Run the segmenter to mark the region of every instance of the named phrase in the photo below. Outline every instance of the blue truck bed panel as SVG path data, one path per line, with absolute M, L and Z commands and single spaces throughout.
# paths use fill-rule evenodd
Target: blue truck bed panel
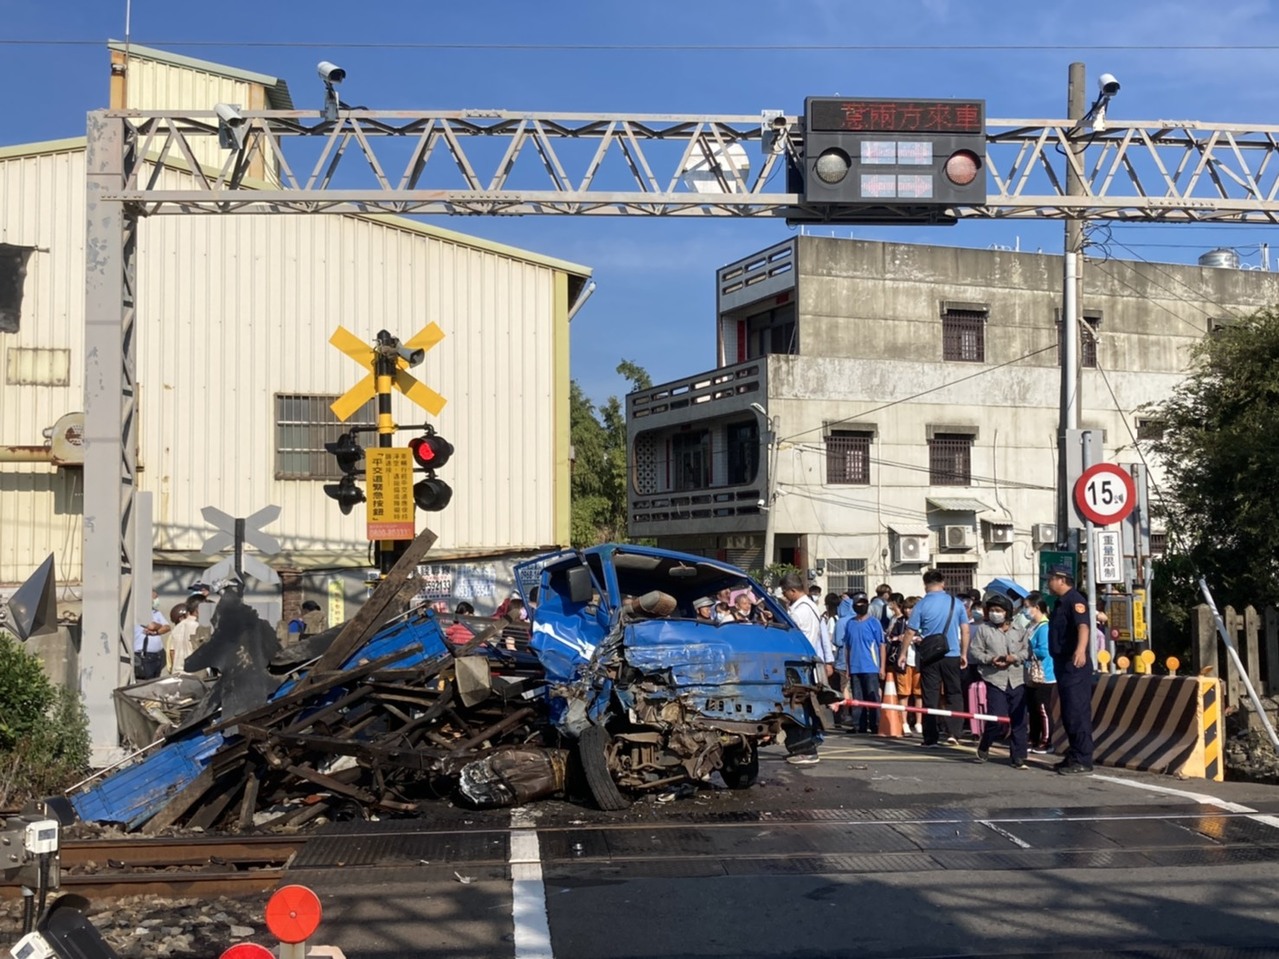
M 225 743 L 222 733 L 202 734 L 197 732 L 186 738 L 168 743 L 138 763 L 111 774 L 85 791 L 69 798 L 81 820 L 120 823 L 129 829 L 137 828 L 161 810 L 169 800 L 198 777 L 212 756 Z

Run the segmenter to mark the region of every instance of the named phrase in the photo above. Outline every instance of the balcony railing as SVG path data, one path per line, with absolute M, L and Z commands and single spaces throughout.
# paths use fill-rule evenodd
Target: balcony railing
M 767 358 L 761 357 L 746 362 L 709 371 L 633 393 L 628 396 L 628 417 L 631 423 L 653 415 L 694 407 L 699 407 L 760 392 L 765 388 Z M 707 409 L 705 416 L 716 416 L 716 411 Z
M 690 521 L 705 520 L 712 521 L 751 516 L 762 517 L 762 512 L 759 505 L 765 495 L 758 483 L 747 486 L 714 488 L 694 491 L 664 493 L 648 496 L 632 496 L 630 516 L 631 530 L 635 535 L 644 536 L 652 525 L 665 523 L 685 524 Z M 743 526 L 740 521 L 733 526 Z M 699 530 L 680 530 L 691 532 Z

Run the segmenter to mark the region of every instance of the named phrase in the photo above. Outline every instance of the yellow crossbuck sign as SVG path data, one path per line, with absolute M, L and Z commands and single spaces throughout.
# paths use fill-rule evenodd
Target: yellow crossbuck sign
M 373 346 L 340 325 L 330 339 L 330 343 L 361 365 L 369 373 L 362 380 L 331 404 L 331 411 L 343 423 L 376 395 L 376 380 L 374 374 L 375 355 Z M 407 360 L 398 357 L 392 385 L 411 400 L 432 415 L 438 415 L 446 403 L 445 398 L 407 372 Z M 444 338 L 444 331 L 433 321 L 403 344 L 410 349 L 430 350 Z

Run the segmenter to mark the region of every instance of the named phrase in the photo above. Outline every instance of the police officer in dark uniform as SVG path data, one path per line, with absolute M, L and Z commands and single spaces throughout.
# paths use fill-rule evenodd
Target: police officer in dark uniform
M 1051 568 L 1047 587 L 1058 599 L 1049 622 L 1048 648 L 1052 657 L 1061 709 L 1061 720 L 1069 741 L 1069 747 L 1063 761 L 1057 765 L 1056 772 L 1066 775 L 1088 773 L 1093 770 L 1093 748 L 1091 708 L 1093 669 L 1089 658 L 1090 630 L 1086 598 L 1075 589 L 1073 573 L 1068 566 L 1060 565 Z

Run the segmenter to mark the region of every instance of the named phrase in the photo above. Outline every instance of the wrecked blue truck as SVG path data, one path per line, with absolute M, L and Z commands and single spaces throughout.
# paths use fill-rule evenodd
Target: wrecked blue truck
M 545 670 L 548 721 L 562 734 L 576 742 L 582 769 L 595 802 L 604 809 L 624 809 L 631 795 L 704 779 L 716 770 L 730 788 L 748 788 L 759 774 L 759 746 L 782 740 L 789 752 L 809 750 L 820 731 L 823 703 L 835 694 L 815 678 L 824 675 L 811 644 L 769 594 L 737 568 L 711 559 L 648 547 L 610 544 L 579 551 L 563 551 L 516 568 L 520 583 L 538 583 L 530 646 Z M 755 600 L 751 619 L 718 622 L 698 616 L 694 603 L 745 592 Z
M 454 794 L 479 807 L 512 806 L 555 795 L 590 795 L 602 809 L 623 809 L 636 797 L 719 774 L 730 787 L 746 788 L 758 777 L 760 746 L 779 741 L 791 752 L 808 750 L 819 732 L 823 698 L 835 693 L 814 681 L 818 664 L 809 642 L 765 591 L 734 567 L 704 558 L 637 546 L 609 545 L 546 555 L 518 568 L 532 614 L 529 630 L 510 620 L 473 618 L 464 623 L 469 640 L 446 639 L 440 616 L 418 604 L 378 625 L 346 624 L 286 646 L 235 593 L 223 594 L 213 637 L 184 664 L 211 673 L 210 689 L 197 706 L 119 767 L 94 777 L 68 796 L 81 819 L 139 828 L 158 824 L 230 829 L 291 827 L 320 816 L 420 815 L 435 801 Z M 748 621 L 719 623 L 698 617 L 696 606 L 732 593 L 749 592 L 755 603 Z

